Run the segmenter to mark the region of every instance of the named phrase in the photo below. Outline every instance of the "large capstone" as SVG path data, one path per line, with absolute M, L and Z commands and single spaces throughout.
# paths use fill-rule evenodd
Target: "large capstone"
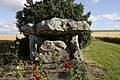
M 36 34 L 39 35 L 49 36 L 50 34 L 50 36 L 53 35 L 62 35 L 71 34 L 75 34 L 79 33 L 83 30 L 88 30 L 89 28 L 88 29 L 89 24 L 85 21 L 77 21 L 77 22 L 73 20 L 69 19 L 63 19 L 57 18 L 53 18 L 49 20 L 42 21 L 36 25 Z

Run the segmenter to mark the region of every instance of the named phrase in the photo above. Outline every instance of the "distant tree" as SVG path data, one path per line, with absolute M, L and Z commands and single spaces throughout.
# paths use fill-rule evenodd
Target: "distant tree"
M 91 12 L 86 13 L 88 14 L 83 15 L 84 11 L 84 5 L 81 4 L 83 3 L 76 4 L 78 3 L 74 3 L 74 0 L 44 0 L 37 2 L 37 0 L 34 4 L 33 1 L 34 0 L 25 0 L 28 2 L 25 5 L 25 7 L 22 7 L 24 8 L 16 13 L 17 24 L 16 22 L 18 29 L 19 27 L 20 32 L 22 32 L 21 28 L 26 24 L 29 23 L 31 23 L 35 25 L 39 22 L 43 20 L 52 19 L 50 18 L 56 17 L 64 19 L 66 18 L 67 19 L 71 19 L 77 21 L 86 21 L 90 24 L 88 25 L 91 25 L 91 21 L 90 21 L 87 19 L 91 16 L 90 15 Z M 91 32 L 89 29 L 88 31 L 82 32 L 81 33 L 80 35 L 79 33 L 79 41 L 81 49 L 83 47 L 84 47 L 89 43 L 90 39 Z

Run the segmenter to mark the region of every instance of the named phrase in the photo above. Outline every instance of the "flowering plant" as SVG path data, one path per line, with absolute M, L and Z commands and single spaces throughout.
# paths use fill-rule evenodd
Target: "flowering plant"
M 37 80 L 46 80 L 48 77 L 48 71 L 46 69 L 40 70 L 40 67 L 38 66 L 34 66 L 33 69 L 33 77 Z M 38 75 L 37 76 L 37 74 L 38 74 Z
M 44 80 L 48 79 L 48 72 L 45 68 L 44 70 L 43 64 L 43 60 L 44 62 L 43 57 L 42 53 L 41 52 L 38 56 L 37 55 L 35 59 L 36 61 L 35 66 L 33 68 L 33 77 L 37 80 Z
M 17 67 L 16 66 L 16 71 L 17 75 L 16 73 L 16 79 L 19 80 L 23 77 L 22 76 L 25 66 L 24 68 L 24 64 L 22 60 L 20 60 Z

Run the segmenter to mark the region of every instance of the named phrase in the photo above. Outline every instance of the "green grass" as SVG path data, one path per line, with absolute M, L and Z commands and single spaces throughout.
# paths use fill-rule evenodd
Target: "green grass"
M 92 30 L 92 32 L 120 32 L 120 30 Z
M 98 41 L 92 41 L 91 46 L 90 44 L 87 48 L 83 49 L 82 48 L 83 55 L 85 59 L 86 60 L 90 60 L 91 62 L 91 60 L 97 64 L 98 65 L 103 67 L 107 70 L 105 74 L 107 78 L 107 79 L 104 80 L 120 80 L 120 45 L 106 42 Z

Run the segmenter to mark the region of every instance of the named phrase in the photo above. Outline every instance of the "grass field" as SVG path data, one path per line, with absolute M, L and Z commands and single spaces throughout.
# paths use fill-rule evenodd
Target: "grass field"
M 92 30 L 92 32 L 120 32 L 120 30 Z
M 98 41 L 92 41 L 91 46 L 90 44 L 87 48 L 83 49 L 82 48 L 83 55 L 86 61 L 91 61 L 96 63 L 97 65 L 102 67 L 105 68 L 106 72 L 105 73 L 106 79 L 103 80 L 120 80 L 120 45 L 106 42 Z

